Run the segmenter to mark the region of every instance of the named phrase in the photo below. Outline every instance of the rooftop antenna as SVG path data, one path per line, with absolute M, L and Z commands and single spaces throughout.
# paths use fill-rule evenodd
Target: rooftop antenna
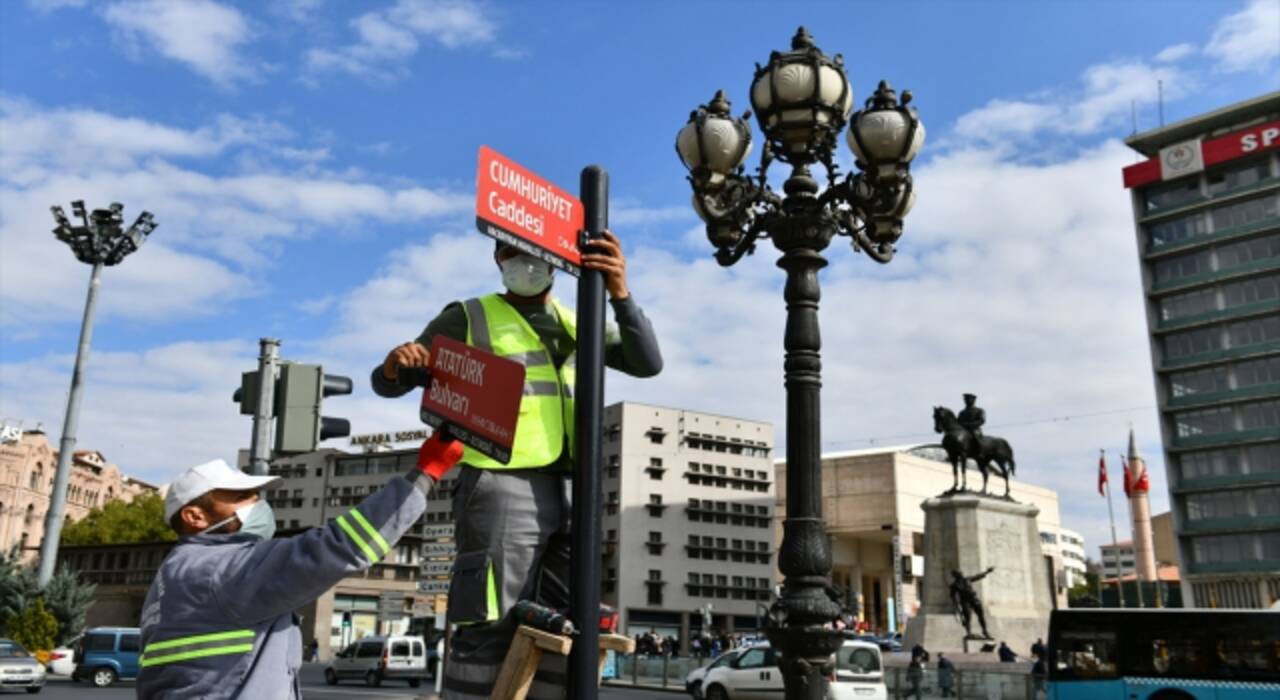
M 1131 121 L 1132 125 L 1131 136 L 1137 135 L 1138 129 L 1136 111 L 1136 100 L 1131 100 Z
M 1158 79 L 1158 98 L 1159 120 L 1159 125 L 1161 129 L 1165 126 L 1163 103 L 1163 81 Z

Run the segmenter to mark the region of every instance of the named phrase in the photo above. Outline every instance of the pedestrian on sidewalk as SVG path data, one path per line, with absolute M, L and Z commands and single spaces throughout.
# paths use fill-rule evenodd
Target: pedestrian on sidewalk
M 939 652 L 937 665 L 938 679 L 942 697 L 954 697 L 955 669 L 953 662 L 945 657 L 944 652 Z

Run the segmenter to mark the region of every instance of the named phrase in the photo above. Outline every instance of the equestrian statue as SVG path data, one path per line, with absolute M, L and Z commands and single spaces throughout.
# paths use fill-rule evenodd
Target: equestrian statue
M 942 445 L 953 468 L 953 486 L 948 494 L 967 490 L 966 468 L 968 459 L 974 460 L 983 478 L 982 494 L 986 494 L 988 479 L 991 471 L 996 471 L 1005 481 L 1004 499 L 1010 499 L 1009 478 L 1015 474 L 1015 465 L 1012 448 L 1003 438 L 982 435 L 982 427 L 985 423 L 985 411 L 976 405 L 976 395 L 964 394 L 965 407 L 958 416 L 946 407 L 935 406 L 933 413 L 935 432 L 943 434 Z

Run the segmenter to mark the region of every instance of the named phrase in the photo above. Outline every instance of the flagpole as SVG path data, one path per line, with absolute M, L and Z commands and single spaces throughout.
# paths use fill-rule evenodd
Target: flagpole
M 1103 483 L 1105 488 L 1108 507 L 1113 550 L 1113 556 L 1115 557 L 1117 577 L 1117 587 L 1119 604 L 1121 608 L 1125 608 L 1125 603 L 1122 582 L 1122 572 L 1117 544 L 1118 544 L 1116 533 L 1110 487 L 1110 480 L 1108 477 Z M 1105 451 L 1100 449 L 1101 459 L 1105 460 Z
M 1131 528 L 1131 541 L 1134 545 L 1135 553 L 1135 586 L 1137 590 L 1137 603 L 1139 608 L 1145 608 L 1144 595 L 1142 588 L 1142 582 L 1139 576 L 1136 561 L 1137 541 L 1136 534 L 1133 530 L 1134 520 L 1134 515 L 1132 494 L 1129 488 L 1126 488 L 1126 501 L 1128 505 L 1129 520 Z M 1122 456 L 1121 461 L 1126 485 L 1136 485 L 1136 475 L 1131 474 L 1129 464 Z

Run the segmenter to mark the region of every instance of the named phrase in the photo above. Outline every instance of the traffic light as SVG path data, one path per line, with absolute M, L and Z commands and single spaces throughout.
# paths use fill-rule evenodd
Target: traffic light
M 239 404 L 241 415 L 255 415 L 257 407 L 258 387 L 258 371 L 243 372 L 241 387 L 234 392 L 232 400 Z
M 322 399 L 330 396 L 351 394 L 353 385 L 349 377 L 324 374 L 321 366 L 283 362 L 275 387 L 275 453 L 288 454 L 314 451 L 319 442 L 330 438 L 350 436 L 350 423 L 346 419 L 321 416 Z

